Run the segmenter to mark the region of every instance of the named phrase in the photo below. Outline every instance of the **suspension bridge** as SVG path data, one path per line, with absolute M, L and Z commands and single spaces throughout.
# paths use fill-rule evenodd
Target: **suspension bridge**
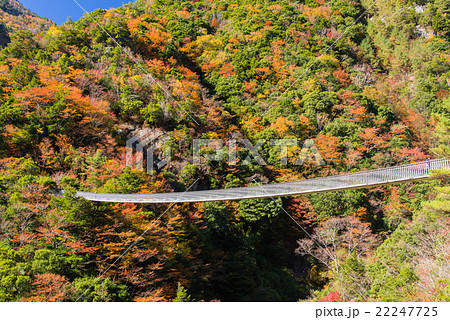
M 450 160 L 446 159 L 439 159 L 411 164 L 345 174 L 302 180 L 293 182 L 279 183 L 225 189 L 166 193 L 142 194 L 122 194 L 77 192 L 76 196 L 92 201 L 102 202 L 125 203 L 178 203 L 197 202 L 226 201 L 261 198 L 268 198 L 310 194 L 371 187 L 375 186 L 399 183 L 403 183 L 426 179 L 430 179 L 432 170 L 450 170 Z

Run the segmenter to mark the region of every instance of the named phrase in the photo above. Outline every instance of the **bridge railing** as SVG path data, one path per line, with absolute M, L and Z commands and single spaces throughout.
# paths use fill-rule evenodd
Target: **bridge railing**
M 450 169 L 450 160 L 446 159 L 439 159 L 416 163 L 398 166 L 365 171 L 357 172 L 358 173 L 343 174 L 336 176 L 324 177 L 326 178 L 343 177 L 349 181 L 355 180 L 364 183 L 370 183 L 378 177 L 382 181 L 387 181 L 406 180 L 412 178 L 419 178 L 428 176 L 432 170 L 443 169 Z M 323 178 L 317 178 L 311 180 L 318 180 Z
M 363 171 L 355 173 L 349 173 L 331 176 L 310 179 L 282 184 L 287 185 L 297 186 L 309 184 L 312 190 L 321 190 L 327 188 L 333 189 L 346 186 L 350 187 L 359 186 L 368 186 L 376 184 L 418 179 L 427 178 L 432 170 L 439 169 L 450 169 L 450 160 L 444 159 L 439 159 L 435 160 L 427 161 L 422 162 L 392 167 Z M 275 185 L 270 184 L 265 186 L 267 188 Z
M 450 171 L 450 160 L 444 159 L 433 160 L 387 168 L 363 171 L 355 173 L 337 175 L 291 182 L 270 184 L 226 189 L 214 190 L 193 191 L 184 193 L 144 194 L 131 195 L 123 194 L 110 194 L 78 192 L 77 195 L 86 199 L 94 201 L 117 202 L 144 203 L 160 203 L 193 202 L 235 200 L 296 195 L 349 189 L 373 186 L 382 184 L 417 180 L 430 177 L 430 170 L 441 169 Z

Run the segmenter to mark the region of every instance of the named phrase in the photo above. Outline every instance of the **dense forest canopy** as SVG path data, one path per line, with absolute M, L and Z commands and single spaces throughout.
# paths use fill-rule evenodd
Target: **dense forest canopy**
M 226 188 L 261 183 L 292 181 L 424 160 L 429 158 L 450 157 L 450 0 L 419 1 L 397 0 L 305 0 L 301 1 L 223 0 L 178 1 L 139 0 L 116 9 L 95 11 L 59 27 L 37 17 L 15 1 L 0 0 L 2 49 L 0 53 L 0 301 L 289 301 L 308 300 L 335 301 L 450 301 L 449 235 L 450 190 L 448 175 L 436 172 L 438 179 L 425 182 L 286 198 L 170 205 L 98 204 L 74 197 L 75 190 L 121 193 L 143 193 Z M 125 166 L 125 142 L 131 135 L 150 134 L 168 136 L 173 155 L 169 164 L 151 174 Z M 254 144 L 266 140 L 259 150 L 268 165 L 261 166 L 255 161 L 244 164 L 250 151 L 239 147 L 235 166 L 223 161 L 192 162 L 192 139 L 229 139 L 246 138 Z M 300 166 L 293 163 L 304 141 L 312 139 L 326 164 L 321 167 L 307 161 Z M 289 162 L 281 164 L 282 148 L 267 141 L 281 138 L 299 139 L 300 145 L 288 148 Z

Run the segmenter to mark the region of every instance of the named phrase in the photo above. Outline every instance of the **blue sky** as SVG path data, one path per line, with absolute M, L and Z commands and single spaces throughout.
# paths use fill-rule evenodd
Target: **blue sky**
M 26 7 L 35 13 L 40 16 L 49 18 L 59 25 L 64 23 L 67 19 L 70 16 L 73 21 L 78 20 L 84 13 L 82 9 L 76 4 L 74 0 L 17 0 Z M 130 2 L 130 0 L 75 0 L 89 12 L 99 8 L 106 9 L 115 8 L 120 6 L 124 3 Z

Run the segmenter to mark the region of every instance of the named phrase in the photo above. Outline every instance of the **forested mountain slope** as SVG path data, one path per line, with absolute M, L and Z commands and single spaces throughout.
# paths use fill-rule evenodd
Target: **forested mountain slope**
M 17 31 L 19 30 L 32 32 L 34 34 L 40 33 L 48 30 L 48 29 L 53 23 L 49 20 L 38 16 L 23 6 L 22 4 L 15 0 L 0 0 L 0 48 L 5 46 L 11 41 L 11 32 Z
M 51 27 L 43 36 L 18 31 L 0 54 L 0 301 L 135 301 L 206 300 L 237 301 L 356 300 L 450 300 L 448 260 L 449 202 L 448 176 L 433 181 L 297 197 L 199 204 L 163 205 L 96 204 L 72 196 L 75 190 L 123 193 L 143 193 L 224 188 L 251 184 L 289 181 L 413 162 L 436 157 L 450 157 L 450 39 L 449 0 L 421 1 L 392 0 L 366 1 L 302 1 L 214 0 L 192 1 L 140 0 L 117 9 L 95 11 L 76 22 Z M 125 166 L 125 142 L 133 132 L 171 137 L 172 157 L 169 164 L 151 174 Z M 240 146 L 235 165 L 210 160 L 194 165 L 192 139 L 210 139 L 248 139 L 254 144 L 264 139 L 260 152 L 267 164 L 244 163 L 250 151 Z M 319 166 L 307 161 L 301 166 L 294 164 L 304 141 L 312 138 L 327 165 Z M 269 142 L 279 138 L 298 139 L 300 145 L 288 147 L 288 163 L 280 162 L 282 148 Z M 320 240 L 321 246 L 309 239 L 304 230 Z M 410 248 L 436 248 L 425 253 Z M 55 193 L 62 188 L 67 191 L 62 198 Z

